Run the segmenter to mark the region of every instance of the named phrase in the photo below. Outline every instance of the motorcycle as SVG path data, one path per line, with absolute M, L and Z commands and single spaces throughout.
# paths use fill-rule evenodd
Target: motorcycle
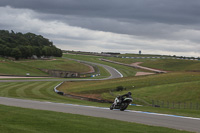
M 132 98 L 122 98 L 121 104 L 119 101 L 120 96 L 119 98 L 119 96 L 115 98 L 114 103 L 110 106 L 110 110 L 116 109 L 120 109 L 120 111 L 124 111 L 133 100 Z

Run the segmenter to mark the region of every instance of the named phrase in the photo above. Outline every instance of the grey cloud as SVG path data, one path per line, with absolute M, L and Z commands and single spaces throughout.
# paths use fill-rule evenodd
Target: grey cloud
M 0 0 L 0 7 L 4 7 L 8 5 L 16 9 L 29 9 L 33 10 L 30 17 L 46 22 L 58 21 L 66 25 L 69 25 L 73 27 L 81 27 L 86 30 L 91 29 L 85 36 L 84 32 L 76 36 L 64 30 L 68 35 L 63 34 L 62 28 L 59 30 L 57 35 L 48 33 L 49 29 L 44 30 L 42 26 L 33 27 L 35 26 L 31 24 L 29 30 L 36 33 L 42 33 L 53 39 L 59 45 L 63 47 L 66 44 L 76 47 L 81 46 L 95 46 L 102 49 L 125 50 L 135 49 L 154 50 L 177 52 L 197 51 L 198 54 L 200 52 L 193 47 L 199 48 L 200 38 L 199 40 L 200 30 L 200 0 L 194 0 L 190 1 L 186 0 L 116 0 L 97 0 L 99 1 L 91 0 L 55 0 L 57 1 L 49 0 Z M 123 36 L 119 39 L 113 40 L 103 40 L 103 38 L 97 38 L 91 33 L 96 31 L 104 31 L 110 33 L 116 33 L 120 36 Z M 0 22 L 0 26 L 9 29 L 28 29 L 23 25 L 19 25 L 22 27 L 15 27 L 16 24 L 7 24 L 5 20 Z M 124 34 L 132 36 L 134 38 L 125 37 Z M 147 42 L 140 42 L 137 40 L 144 40 Z M 97 37 L 105 37 L 101 36 L 97 35 Z M 190 47 L 186 46 L 188 45 L 193 45 Z M 33 23 L 37 25 L 37 22 Z M 182 42 L 185 45 L 181 45 Z
M 8 5 L 19 8 L 28 8 L 32 9 L 36 11 L 54 14 L 73 15 L 77 16 L 98 17 L 103 18 L 122 19 L 126 20 L 127 19 L 135 19 L 143 21 L 148 21 L 165 23 L 174 24 L 184 24 L 199 23 L 200 19 L 198 18 L 199 14 L 200 2 L 197 0 L 188 1 L 188 0 L 144 0 L 101 0 L 97 1 L 91 0 L 76 0 L 58 0 L 54 1 L 44 0 L 16 0 L 18 1 L 1 0 L 0 5 L 3 6 Z
M 172 39 L 178 39 L 177 37 L 175 38 L 172 35 L 173 32 L 176 32 L 185 28 L 187 28 L 187 26 L 176 25 L 162 24 L 163 23 L 144 22 L 132 19 L 132 21 L 127 22 L 119 21 L 114 19 L 106 18 L 91 18 L 79 16 L 79 17 L 74 16 L 54 15 L 49 15 L 45 14 L 47 15 L 43 15 L 39 18 L 41 19 L 48 20 L 46 19 L 53 20 L 58 20 L 68 24 L 72 26 L 76 26 L 94 30 L 110 32 L 121 34 L 125 34 L 137 36 L 142 36 L 150 38 L 155 38 L 153 39 L 159 38 Z M 191 27 L 192 26 L 188 27 L 191 28 Z
M 8 5 L 19 8 L 29 8 L 36 11 L 46 13 L 40 16 L 40 18 L 45 20 L 50 19 L 58 20 L 71 25 L 85 28 L 95 30 L 117 33 L 122 34 L 126 34 L 138 36 L 142 36 L 155 39 L 159 38 L 172 39 L 170 40 L 183 39 L 182 37 L 173 36 L 173 33 L 181 30 L 185 28 L 194 28 L 199 30 L 199 24 L 200 20 L 199 15 L 200 3 L 198 0 L 194 0 L 190 1 L 186 0 L 177 1 L 171 0 L 122 0 L 103 0 L 99 1 L 89 0 L 84 0 L 84 2 L 81 0 L 59 0 L 55 1 L 39 0 L 19 0 L 15 1 L 1 0 L 0 5 L 3 6 Z

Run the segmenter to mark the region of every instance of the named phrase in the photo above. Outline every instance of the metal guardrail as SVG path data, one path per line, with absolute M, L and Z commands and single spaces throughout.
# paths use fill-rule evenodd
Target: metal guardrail
M 123 58 L 136 59 L 177 59 L 190 60 L 199 60 L 200 62 L 200 58 L 196 58 L 184 57 L 186 58 L 182 57 L 131 57 L 121 56 L 116 57 L 119 58 Z
M 58 87 L 64 83 L 65 82 L 63 82 L 59 83 L 56 87 L 55 85 L 54 90 L 57 94 L 64 95 L 64 92 L 62 92 L 56 89 L 58 88 Z

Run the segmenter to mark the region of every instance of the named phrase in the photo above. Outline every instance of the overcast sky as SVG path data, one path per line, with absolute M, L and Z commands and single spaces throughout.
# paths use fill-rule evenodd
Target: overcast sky
M 13 30 L 16 32 L 20 32 L 25 33 L 30 32 L 41 35 L 51 40 L 58 47 L 64 50 L 69 50 L 99 52 L 110 52 L 133 53 L 138 53 L 139 49 L 144 54 L 178 55 L 181 56 L 191 56 L 200 57 L 200 0 L 0 0 L 0 30 Z

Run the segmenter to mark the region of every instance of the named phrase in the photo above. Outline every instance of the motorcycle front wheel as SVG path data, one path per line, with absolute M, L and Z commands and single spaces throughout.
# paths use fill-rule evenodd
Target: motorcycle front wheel
M 113 110 L 114 106 L 113 103 L 110 107 L 110 110 Z

